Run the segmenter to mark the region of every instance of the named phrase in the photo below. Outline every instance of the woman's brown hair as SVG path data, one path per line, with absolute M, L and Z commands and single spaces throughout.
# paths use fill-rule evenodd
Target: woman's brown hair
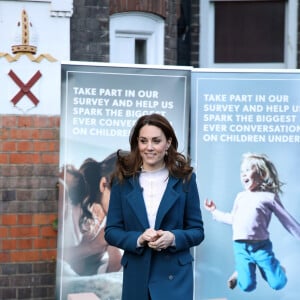
M 171 140 L 171 144 L 164 158 L 166 167 L 173 177 L 187 179 L 191 174 L 193 169 L 190 165 L 190 161 L 182 154 L 177 151 L 178 145 L 178 141 L 173 128 L 168 120 L 160 114 L 152 114 L 148 115 L 145 115 L 139 118 L 132 129 L 129 139 L 130 147 L 130 152 L 125 152 L 118 150 L 116 170 L 112 178 L 118 178 L 119 181 L 123 181 L 124 178 L 134 176 L 140 171 L 142 164 L 142 159 L 139 152 L 138 145 L 138 139 L 141 128 L 146 125 L 156 126 L 162 130 L 167 140 Z

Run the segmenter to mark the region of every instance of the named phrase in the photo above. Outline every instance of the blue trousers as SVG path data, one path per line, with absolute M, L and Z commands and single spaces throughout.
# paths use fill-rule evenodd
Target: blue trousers
M 285 286 L 287 282 L 287 278 L 284 271 L 280 265 L 280 262 L 276 259 L 274 254 L 272 250 L 272 244 L 270 240 L 266 240 L 262 241 L 254 242 L 234 241 L 233 245 L 235 258 L 236 268 L 238 275 L 238 286 L 244 291 L 248 292 L 253 291 L 256 287 L 256 266 L 257 266 L 264 280 L 266 280 L 271 288 L 277 290 L 281 289 Z

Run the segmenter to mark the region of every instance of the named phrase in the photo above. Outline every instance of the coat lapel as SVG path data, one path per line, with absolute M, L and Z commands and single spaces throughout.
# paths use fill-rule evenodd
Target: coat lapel
M 155 229 L 159 229 L 161 225 L 163 218 L 165 215 L 174 204 L 179 197 L 179 193 L 174 189 L 174 185 L 180 180 L 170 176 L 169 179 L 167 186 L 160 204 L 159 207 L 156 218 L 155 225 Z
M 141 186 L 140 188 L 138 177 L 134 177 L 136 178 L 131 178 L 129 182 L 131 183 L 132 187 L 132 191 L 128 193 L 127 198 L 129 204 L 136 215 L 137 218 L 141 224 L 145 229 L 150 227 L 149 226 L 148 218 L 144 201 Z

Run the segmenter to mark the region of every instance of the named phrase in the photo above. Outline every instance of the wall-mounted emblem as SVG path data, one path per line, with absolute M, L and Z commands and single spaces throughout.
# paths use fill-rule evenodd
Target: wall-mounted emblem
M 25 95 L 26 95 L 32 103 L 33 103 L 36 107 L 39 102 L 39 101 L 35 95 L 31 92 L 31 88 L 39 79 L 42 75 L 40 71 L 37 71 L 32 77 L 26 84 L 22 82 L 22 81 L 11 69 L 8 75 L 12 78 L 12 79 L 19 87 L 20 88 L 19 92 L 15 95 L 11 101 L 15 106 Z
M 34 56 L 37 51 L 37 47 L 35 44 L 37 41 L 37 35 L 34 31 L 33 25 L 29 20 L 27 12 L 23 9 L 21 15 L 21 20 L 17 24 L 17 32 L 15 36 L 16 44 L 12 46 L 12 54 L 0 52 L 0 58 L 2 57 L 6 58 L 9 62 L 13 62 L 18 61 L 21 56 L 25 55 L 33 62 L 40 63 L 43 59 L 47 59 L 48 61 L 53 62 L 58 61 L 49 54 L 41 54 L 36 57 Z

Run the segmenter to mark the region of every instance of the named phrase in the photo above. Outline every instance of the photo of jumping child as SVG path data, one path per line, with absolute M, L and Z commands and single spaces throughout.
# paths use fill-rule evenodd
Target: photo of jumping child
M 214 220 L 231 225 L 232 227 L 233 248 L 235 260 L 235 271 L 230 277 L 228 281 L 228 286 L 232 289 L 238 285 L 242 291 L 250 292 L 256 289 L 256 267 L 260 272 L 262 277 L 269 285 L 272 289 L 277 290 L 283 289 L 287 282 L 287 271 L 274 254 L 272 243 L 270 239 L 269 225 L 273 214 L 275 215 L 285 229 L 292 235 L 300 240 L 300 225 L 294 218 L 285 208 L 281 202 L 279 196 L 282 192 L 281 188 L 283 184 L 279 179 L 278 173 L 274 165 L 265 154 L 245 153 L 242 158 L 240 169 L 240 178 L 244 191 L 238 193 L 235 199 L 231 212 L 224 212 L 217 209 L 216 203 L 212 200 L 206 199 L 204 206 L 211 213 Z

